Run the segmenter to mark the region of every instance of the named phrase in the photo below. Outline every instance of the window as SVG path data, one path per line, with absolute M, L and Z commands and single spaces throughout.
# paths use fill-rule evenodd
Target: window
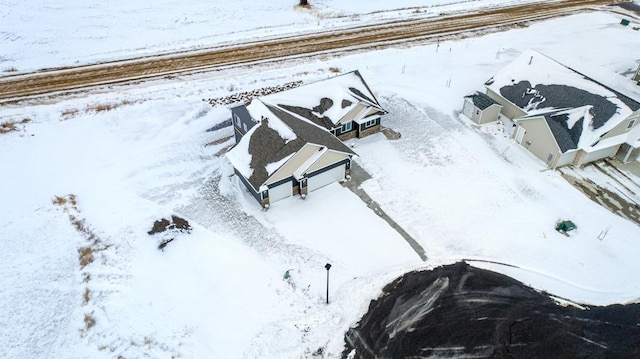
M 243 125 L 244 132 L 247 132 L 247 126 L 244 122 Z
M 635 121 L 637 120 L 633 119 L 631 121 L 630 119 L 629 125 L 628 123 L 627 129 L 631 129 L 635 124 Z
M 237 126 L 240 127 L 241 123 L 239 116 L 236 114 L 233 115 Z
M 374 126 L 376 124 L 376 120 L 369 120 L 371 121 L 367 121 L 364 125 L 364 128 L 368 128 Z
M 343 133 L 347 132 L 352 130 L 352 122 L 347 122 L 349 123 L 346 123 L 341 127 L 340 132 Z

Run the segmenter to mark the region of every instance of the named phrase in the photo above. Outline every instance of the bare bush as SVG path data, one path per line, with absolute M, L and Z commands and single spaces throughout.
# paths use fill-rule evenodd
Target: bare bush
M 65 197 L 55 196 L 53 200 L 52 201 L 53 204 L 63 206 L 61 205 L 65 205 L 67 203 L 67 199 Z
M 92 314 L 86 313 L 85 312 L 84 317 L 85 329 L 88 330 L 92 328 L 95 325 L 96 321 Z
M 340 73 L 341 71 L 341 69 L 337 67 L 329 67 L 329 71 L 333 73 Z
M 79 261 L 81 269 L 85 267 L 89 264 L 93 262 L 95 260 L 93 247 L 89 246 L 85 246 L 78 249 L 78 253 Z
M 16 123 L 12 121 L 6 121 L 1 123 L 0 124 L 0 134 L 11 132 L 17 130 Z
M 83 294 L 84 304 L 87 304 L 89 302 L 90 298 L 90 289 L 87 287 L 85 287 L 85 290 Z

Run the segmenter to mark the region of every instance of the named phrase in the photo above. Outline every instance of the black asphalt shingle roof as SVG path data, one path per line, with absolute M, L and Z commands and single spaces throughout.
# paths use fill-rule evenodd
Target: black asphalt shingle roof
M 476 107 L 481 110 L 484 110 L 492 105 L 497 104 L 498 104 L 496 101 L 487 95 L 483 93 L 479 92 L 475 92 L 475 93 L 465 96 L 466 97 L 471 99 L 475 107 Z
M 568 124 L 569 115 L 566 113 L 559 113 L 555 112 L 555 113 L 546 114 L 544 117 L 559 146 L 562 153 L 564 153 L 570 150 L 577 149 L 584 125 L 584 115 L 569 129 Z

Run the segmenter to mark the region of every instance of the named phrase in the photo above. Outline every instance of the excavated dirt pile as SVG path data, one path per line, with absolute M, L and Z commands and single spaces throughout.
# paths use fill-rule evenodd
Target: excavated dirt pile
M 343 358 L 491 358 L 640 358 L 640 304 L 605 306 L 561 306 L 547 294 L 540 293 L 509 277 L 493 272 L 472 267 L 463 262 L 429 271 L 411 272 L 387 285 L 379 298 L 371 302 L 369 310 L 355 327 L 348 331 L 345 338 L 346 344 Z

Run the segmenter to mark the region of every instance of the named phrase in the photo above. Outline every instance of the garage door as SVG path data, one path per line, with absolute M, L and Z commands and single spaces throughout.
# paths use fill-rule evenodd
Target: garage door
M 269 202 L 272 203 L 283 199 L 291 196 L 293 190 L 292 185 L 293 184 L 289 181 L 275 187 L 269 189 Z
M 583 159 L 583 163 L 587 163 L 598 159 L 609 157 L 615 155 L 616 152 L 618 148 L 618 146 L 614 146 L 612 147 L 603 149 L 589 153 L 586 154 Z
M 308 178 L 307 187 L 308 185 L 308 191 L 310 192 L 322 187 L 343 179 L 344 179 L 345 169 L 345 163 L 334 168 Z

